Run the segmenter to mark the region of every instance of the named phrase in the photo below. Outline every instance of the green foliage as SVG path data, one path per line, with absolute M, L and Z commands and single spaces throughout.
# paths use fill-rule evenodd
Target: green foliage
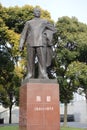
M 7 27 L 8 25 L 9 29 L 13 30 L 18 33 L 21 33 L 23 29 L 25 22 L 32 19 L 34 17 L 33 12 L 34 7 L 29 5 L 26 5 L 22 7 L 18 7 L 18 6 L 6 8 L 1 10 L 3 12 L 0 12 L 4 14 L 5 11 L 5 16 L 6 16 L 5 18 L 2 14 L 1 16 L 4 21 Z M 50 20 L 51 19 L 50 14 L 48 11 L 45 11 L 41 9 L 41 17 L 46 18 Z
M 87 82 L 87 78 L 86 80 L 85 76 L 83 77 L 80 76 L 78 80 L 75 80 L 76 76 L 75 78 L 73 74 L 71 74 L 70 78 L 69 76 L 67 76 L 66 72 L 68 72 L 68 67 L 73 61 L 77 61 L 77 60 L 81 62 L 87 63 L 87 35 L 87 25 L 80 22 L 74 17 L 70 18 L 66 16 L 67 17 L 63 17 L 59 18 L 59 19 L 56 24 L 57 32 L 56 37 L 55 35 L 55 40 L 59 39 L 58 40 L 57 44 L 58 48 L 56 50 L 57 54 L 56 63 L 56 69 L 58 81 L 60 85 L 60 95 L 62 102 L 66 101 L 65 100 L 70 101 L 73 96 L 72 97 L 74 91 L 75 93 L 81 83 L 81 82 L 78 81 L 80 80 L 80 81 L 84 78 L 85 82 Z M 68 43 L 75 46 L 72 49 L 71 46 L 68 46 Z M 72 96 L 70 97 L 68 97 L 69 99 L 66 98 L 66 94 L 67 96 L 68 94 Z M 75 66 L 73 66 L 72 71 L 72 73 L 74 72 L 73 70 Z M 74 73 L 78 73 L 78 68 L 77 71 Z M 66 81 L 69 80 L 69 82 Z M 71 94 L 69 93 L 70 91 L 71 93 Z M 70 72 L 69 70 L 69 72 L 68 75 Z M 63 94 L 66 93 L 65 95 Z M 64 99 L 64 101 L 63 100 Z
M 86 100 L 87 98 L 87 65 L 84 63 L 77 61 L 78 62 L 75 61 L 73 62 L 69 65 L 67 70 L 66 75 L 68 78 L 72 79 L 73 83 L 73 86 L 77 86 L 79 89 L 81 87 L 82 88 L 82 92 L 86 93 L 85 94 Z
M 9 108 L 10 112 L 11 112 L 12 107 L 14 104 L 17 105 L 19 100 L 18 97 L 19 99 L 18 93 L 19 95 L 18 90 L 20 85 L 20 81 L 19 78 L 15 72 L 14 74 L 14 61 L 11 54 L 10 48 L 4 45 L 0 45 L 0 58 L 1 56 L 0 61 L 0 73 L 1 71 L 0 76 L 0 103 L 2 103 L 3 107 L 8 108 Z M 10 114 L 9 123 L 11 123 L 11 116 Z
M 27 6 L 25 6 L 21 8 L 20 8 L 17 6 L 13 7 L 9 7 L 7 10 L 8 18 L 7 16 L 5 20 L 4 18 L 6 25 L 10 28 L 8 29 L 12 29 L 16 32 L 21 33 L 22 30 L 25 22 L 28 20 L 32 19 L 33 17 L 33 7 L 31 6 L 25 5 Z
M 66 72 L 69 64 L 73 61 L 76 60 L 77 55 L 78 57 L 78 52 L 76 52 L 76 50 L 71 51 L 66 48 L 62 46 L 62 43 L 58 49 L 57 49 L 56 64 L 56 71 L 58 82 L 60 86 L 60 99 L 62 103 L 67 103 L 65 102 L 69 103 L 73 98 L 73 92 L 76 91 L 76 88 L 72 86 L 71 81 L 69 83 L 68 80 L 69 80 L 66 76 Z
M 0 104 L 1 102 L 3 106 L 7 108 L 8 107 L 11 112 L 12 105 L 17 104 L 18 104 L 18 93 L 19 81 L 20 83 L 19 77 L 14 73 L 16 58 L 14 57 L 16 57 L 18 53 L 16 53 L 17 51 L 15 50 L 18 50 L 16 46 L 17 46 L 18 42 L 17 39 L 18 41 L 18 35 L 14 32 L 10 30 L 9 29 L 5 24 L 4 20 L 1 17 L 0 20 Z M 9 123 L 11 123 L 11 116 L 10 114 Z M 3 8 L 2 11 L 2 15 L 4 11 L 4 10 Z M 1 14 L 1 9 L 0 12 Z M 14 48 L 13 46 L 14 44 Z M 18 78 L 15 78 L 16 77 Z
M 24 58 L 26 55 L 26 50 L 25 48 L 24 53 L 20 53 L 18 50 L 19 46 L 20 33 L 21 33 L 24 26 L 25 22 L 33 18 L 34 17 L 33 12 L 34 7 L 29 5 L 26 5 L 22 7 L 14 6 L 16 7 L 8 7 L 10 8 L 3 7 L 0 3 L 0 102 L 4 107 L 8 107 L 9 109 L 10 116 L 9 119 L 9 123 L 11 123 L 11 111 L 13 104 L 18 105 L 19 99 L 19 93 L 20 79 L 22 79 L 25 72 L 26 71 L 22 69 L 24 69 L 26 64 L 25 59 L 27 58 Z M 45 11 L 41 9 L 42 15 L 41 13 L 41 17 L 47 18 L 50 20 L 51 20 L 49 12 Z M 19 57 L 23 56 L 23 58 L 21 58 Z
M 84 24 L 79 22 L 75 17 L 70 18 L 66 16 L 67 17 L 63 17 L 59 18 L 59 19 L 56 24 L 57 32 L 57 33 L 55 36 L 55 41 L 57 41 L 56 46 L 57 46 L 56 51 L 57 55 L 56 56 L 56 73 L 58 81 L 60 88 L 60 100 L 63 104 L 64 102 L 64 107 L 68 105 L 66 104 L 69 103 L 73 98 L 73 93 L 77 91 L 79 87 L 82 87 L 87 99 L 87 71 L 86 73 L 87 68 L 83 65 L 86 65 L 87 63 L 87 29 L 87 25 Z M 77 61 L 81 62 L 85 62 L 81 64 L 80 67 L 77 64 L 78 63 Z M 67 109 L 64 114 L 64 117 L 67 117 Z M 64 118 L 64 125 L 67 125 L 66 120 L 66 118 Z M 75 65 L 74 62 L 75 60 L 76 62 L 76 64 Z M 78 73 L 80 73 L 78 78 Z M 83 67 L 81 67 L 82 65 Z M 84 71 L 83 69 L 84 68 Z

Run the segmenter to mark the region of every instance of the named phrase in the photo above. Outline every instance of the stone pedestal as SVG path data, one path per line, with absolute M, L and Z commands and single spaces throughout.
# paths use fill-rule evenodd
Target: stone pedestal
M 31 80 L 27 83 L 25 83 L 21 86 L 20 91 L 20 102 L 19 119 L 19 126 L 20 130 L 60 130 L 60 122 L 59 105 L 59 87 L 57 83 L 52 80 Z

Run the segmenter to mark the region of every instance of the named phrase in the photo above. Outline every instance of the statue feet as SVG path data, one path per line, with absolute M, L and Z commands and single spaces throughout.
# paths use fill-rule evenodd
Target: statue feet
M 28 73 L 26 77 L 25 78 L 25 79 L 29 79 L 34 78 L 32 74 Z
M 48 75 L 46 74 L 42 75 L 39 75 L 38 79 L 49 79 Z

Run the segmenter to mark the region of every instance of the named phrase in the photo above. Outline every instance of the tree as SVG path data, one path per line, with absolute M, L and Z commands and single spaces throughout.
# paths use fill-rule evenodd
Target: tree
M 4 21 L 7 27 L 8 25 L 9 29 L 14 30 L 14 32 L 21 34 L 20 33 L 22 32 L 25 22 L 32 19 L 33 17 L 34 19 L 33 11 L 34 7 L 29 5 L 26 5 L 21 7 L 15 6 L 16 7 L 3 8 L 1 11 L 1 15 L 2 13 L 1 17 Z M 41 10 L 41 17 L 44 18 L 48 19 L 49 21 L 53 22 L 53 20 L 51 20 L 51 17 L 49 12 L 45 10 L 44 10 L 39 7 Z
M 11 113 L 12 107 L 14 104 L 18 104 L 18 89 L 20 81 L 19 78 L 16 73 L 14 73 L 15 66 L 16 60 L 15 61 L 16 57 L 17 54 L 15 53 L 16 49 L 16 39 L 19 37 L 16 37 L 16 35 L 13 31 L 9 30 L 7 26 L 5 24 L 3 20 L 3 19 L 0 18 L 0 102 L 4 107 L 8 107 L 9 109 L 9 123 L 11 123 Z M 13 39 L 11 36 L 14 34 Z M 12 47 L 14 43 L 14 48 L 12 48 Z
M 58 81 L 60 88 L 60 99 L 61 103 L 64 103 L 64 126 L 68 125 L 67 124 L 67 104 L 70 103 L 70 102 L 73 98 L 73 91 L 74 93 L 77 89 L 77 87 L 72 85 L 71 79 L 66 76 L 66 72 L 68 68 L 68 66 L 71 62 L 75 60 L 75 54 L 76 54 L 75 50 L 71 51 L 70 51 L 66 48 L 61 46 L 57 49 L 56 64 L 56 73 Z
M 56 73 L 58 80 L 58 81 L 60 88 L 60 98 L 61 102 L 65 104 L 64 123 L 65 127 L 67 124 L 67 105 L 73 98 L 73 92 L 76 92 L 79 86 L 80 85 L 75 85 L 74 87 L 73 79 L 72 79 L 69 77 L 67 77 L 66 72 L 68 71 L 68 67 L 73 61 L 77 61 L 78 60 L 82 62 L 82 61 L 86 63 L 86 59 L 87 53 L 86 49 L 87 47 L 87 36 L 86 38 L 87 30 L 87 25 L 86 25 L 82 23 L 78 22 L 77 18 L 74 17 L 70 18 L 66 16 L 67 17 L 63 17 L 59 18 L 59 19 L 56 24 L 57 32 L 57 34 L 55 36 L 55 40 L 58 41 L 56 45 L 57 46 L 56 50 L 57 54 L 56 59 Z M 86 55 L 85 57 L 83 56 Z
M 6 109 L 8 106 L 9 110 L 9 123 L 11 123 L 11 113 L 12 107 L 15 103 L 16 106 L 18 103 L 18 96 L 19 98 L 18 93 L 18 91 L 20 83 L 19 77 L 17 75 L 14 71 L 14 61 L 11 57 L 11 55 L 8 50 L 5 46 L 0 46 L 0 58 L 1 56 L 0 61 L 0 103 L 2 103 L 2 104 Z
M 66 75 L 68 78 L 72 79 L 73 83 L 72 81 L 73 86 L 78 86 L 78 88 L 82 88 L 82 91 L 85 95 L 86 101 L 87 103 L 87 65 L 84 63 L 78 61 L 74 61 L 76 62 L 73 62 L 69 65 L 67 70 Z
M 33 14 L 33 7 L 28 5 L 26 5 L 22 7 L 14 6 L 16 7 L 8 7 L 10 8 L 3 7 L 0 3 L 0 59 L 0 72 L 1 70 L 0 77 L 0 101 L 4 107 L 8 107 L 9 109 L 10 116 L 9 119 L 9 123 L 11 123 L 11 112 L 13 104 L 18 105 L 19 97 L 19 91 L 20 83 L 20 79 L 22 79 L 24 74 L 26 73 L 24 67 L 25 69 L 26 64 L 25 59 L 27 58 L 23 58 L 26 56 L 26 48 L 25 51 L 22 53 L 21 54 L 18 50 L 20 35 L 21 32 L 26 21 L 31 19 L 34 17 Z M 41 18 L 42 17 L 48 18 L 52 23 L 53 21 L 51 20 L 50 13 L 47 11 L 43 11 L 45 10 L 41 9 L 42 14 Z

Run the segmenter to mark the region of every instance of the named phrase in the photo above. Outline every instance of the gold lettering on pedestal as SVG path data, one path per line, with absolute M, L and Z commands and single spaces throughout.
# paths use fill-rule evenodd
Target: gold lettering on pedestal
M 54 110 L 53 106 L 42 107 L 40 106 L 36 106 L 35 108 L 34 106 L 34 111 L 53 111 Z M 38 95 L 37 97 L 36 95 L 36 102 L 40 102 L 43 103 L 42 98 L 42 97 Z M 45 103 L 48 103 L 46 102 L 50 103 L 52 99 L 51 100 L 51 96 L 46 96 L 45 99 Z
M 47 102 L 51 102 L 51 96 L 47 96 L 46 99 Z
M 37 111 L 53 111 L 54 109 L 54 108 L 50 106 L 51 107 L 35 107 L 34 110 Z
M 36 96 L 36 102 L 41 102 L 42 101 L 41 96 Z M 51 102 L 51 96 L 46 96 L 46 102 Z
M 36 96 L 36 102 L 41 102 L 41 96 Z

